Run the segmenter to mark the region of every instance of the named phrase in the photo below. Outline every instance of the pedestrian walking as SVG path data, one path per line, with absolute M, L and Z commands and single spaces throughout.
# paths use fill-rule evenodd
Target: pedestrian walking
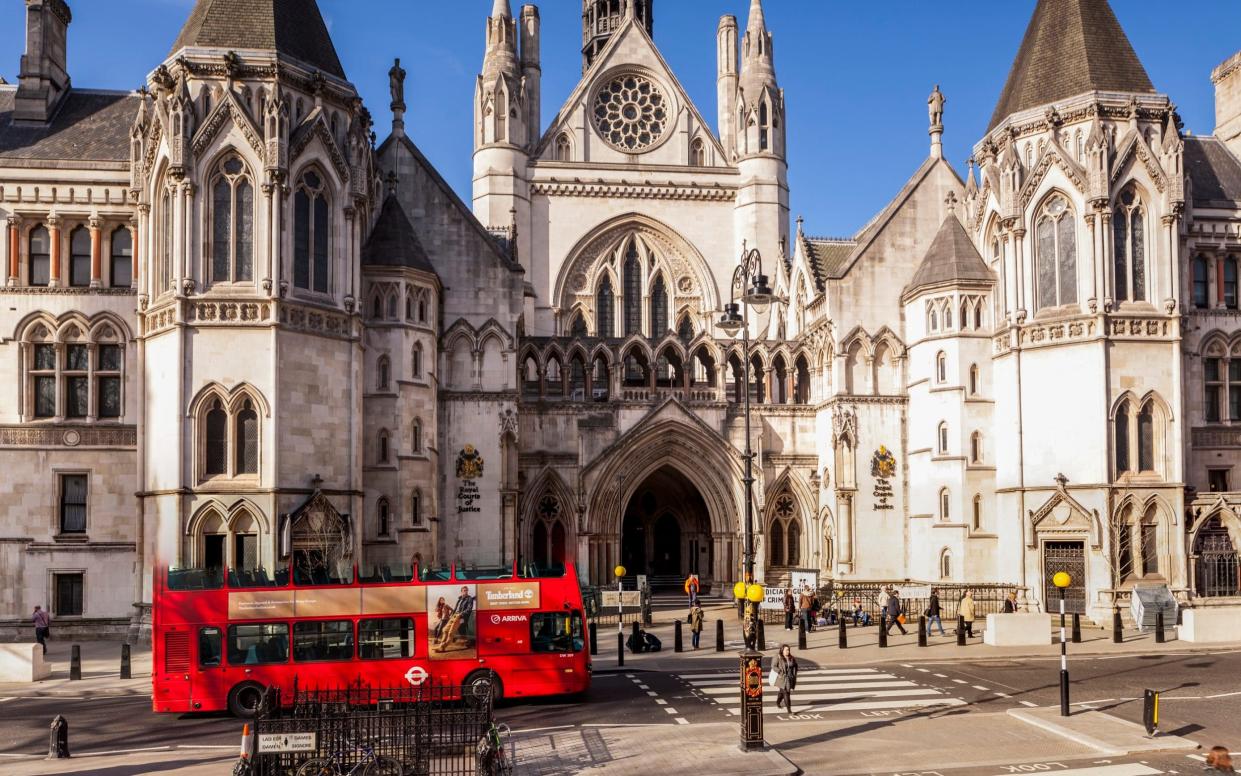
M 932 588 L 926 613 L 927 619 L 927 633 L 930 634 L 932 627 L 937 626 L 939 630 L 939 635 L 943 636 L 946 635 L 942 622 L 941 615 L 941 607 L 937 589 Z
M 1017 600 L 1017 595 L 1016 591 L 1012 591 L 1005 597 L 1003 612 L 1006 613 L 1015 613 L 1018 611 Z
M 964 625 L 967 637 L 974 637 L 973 626 L 975 619 L 975 603 L 970 591 L 966 590 L 959 604 L 959 613 Z
M 894 626 L 900 629 L 902 635 L 907 635 L 907 631 L 903 626 L 903 604 L 899 596 L 899 592 L 893 590 L 888 599 L 886 609 L 888 620 L 886 630 L 890 633 L 892 627 Z
M 789 645 L 784 644 L 780 646 L 778 654 L 773 659 L 772 669 L 775 673 L 775 686 L 777 690 L 777 709 L 783 704 L 791 716 L 792 713 L 792 693 L 796 685 L 798 670 L 798 663 Z
M 877 600 L 878 610 L 883 613 L 886 609 L 891 595 L 892 590 L 891 586 L 884 586 L 881 590 Z
M 691 641 L 693 649 L 698 649 L 705 616 L 704 611 L 696 600 L 691 607 L 689 614 L 689 619 L 691 634 Z
M 50 634 L 50 615 L 39 605 L 35 605 L 32 619 L 37 643 L 41 645 L 43 654 L 46 655 L 47 650 L 46 641 Z
M 783 600 L 783 604 L 785 616 L 785 630 L 793 630 L 793 623 L 796 607 L 796 601 L 793 595 L 792 588 L 790 587 L 785 589 Z
M 686 581 L 685 588 L 688 598 L 689 605 L 692 607 L 697 604 L 699 595 L 699 583 L 697 575 L 690 575 Z
M 1205 762 L 1207 770 L 1229 774 L 1235 773 L 1229 749 L 1223 746 L 1214 746 L 1206 756 Z
M 811 621 L 813 625 L 817 627 L 820 621 L 820 614 L 822 607 L 817 595 L 812 594 L 811 605 Z
M 809 632 L 813 630 L 813 622 L 811 618 L 811 608 L 813 600 L 813 596 L 808 585 L 803 585 L 798 602 L 799 615 L 803 621 L 805 630 Z

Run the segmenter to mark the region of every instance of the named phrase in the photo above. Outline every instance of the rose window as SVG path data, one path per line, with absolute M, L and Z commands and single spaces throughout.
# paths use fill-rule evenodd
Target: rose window
M 608 143 L 619 150 L 631 152 L 647 148 L 659 140 L 667 126 L 668 114 L 667 100 L 657 86 L 648 79 L 639 75 L 630 74 L 617 77 L 597 92 L 594 103 L 594 120 L 597 130 Z

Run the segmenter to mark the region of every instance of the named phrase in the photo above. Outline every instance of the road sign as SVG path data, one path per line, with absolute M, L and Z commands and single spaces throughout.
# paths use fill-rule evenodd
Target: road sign
M 414 665 L 405 673 L 405 678 L 412 686 L 418 686 L 427 680 L 429 673 L 424 667 Z
M 307 733 L 269 734 L 262 734 L 258 736 L 257 747 L 258 754 L 301 752 L 312 752 L 316 751 L 317 734 L 313 732 Z

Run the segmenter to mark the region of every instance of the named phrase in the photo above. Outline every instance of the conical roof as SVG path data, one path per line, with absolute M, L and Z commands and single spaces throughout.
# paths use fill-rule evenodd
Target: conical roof
M 990 123 L 988 132 L 1010 115 L 1092 91 L 1132 93 L 1155 93 L 1155 88 L 1106 0 L 1039 0 Z
M 924 288 L 963 282 L 994 282 L 994 274 L 985 264 L 961 222 L 955 215 L 950 213 L 941 226 L 923 260 L 906 289 L 905 294 L 909 295 Z
M 171 54 L 185 47 L 227 49 L 254 49 L 278 52 L 312 67 L 343 79 L 345 75 L 333 44 L 315 0 L 198 0 L 173 46 Z
M 434 273 L 434 269 L 413 227 L 395 193 L 390 193 L 385 199 L 375 225 L 362 250 L 361 259 L 363 265 L 374 265 L 404 267 Z

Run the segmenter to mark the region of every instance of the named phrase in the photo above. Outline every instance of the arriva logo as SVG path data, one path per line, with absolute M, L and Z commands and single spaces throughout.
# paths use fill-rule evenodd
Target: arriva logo
M 527 615 L 506 615 L 492 614 L 490 620 L 493 625 L 498 625 L 502 623 L 525 622 L 529 619 Z

